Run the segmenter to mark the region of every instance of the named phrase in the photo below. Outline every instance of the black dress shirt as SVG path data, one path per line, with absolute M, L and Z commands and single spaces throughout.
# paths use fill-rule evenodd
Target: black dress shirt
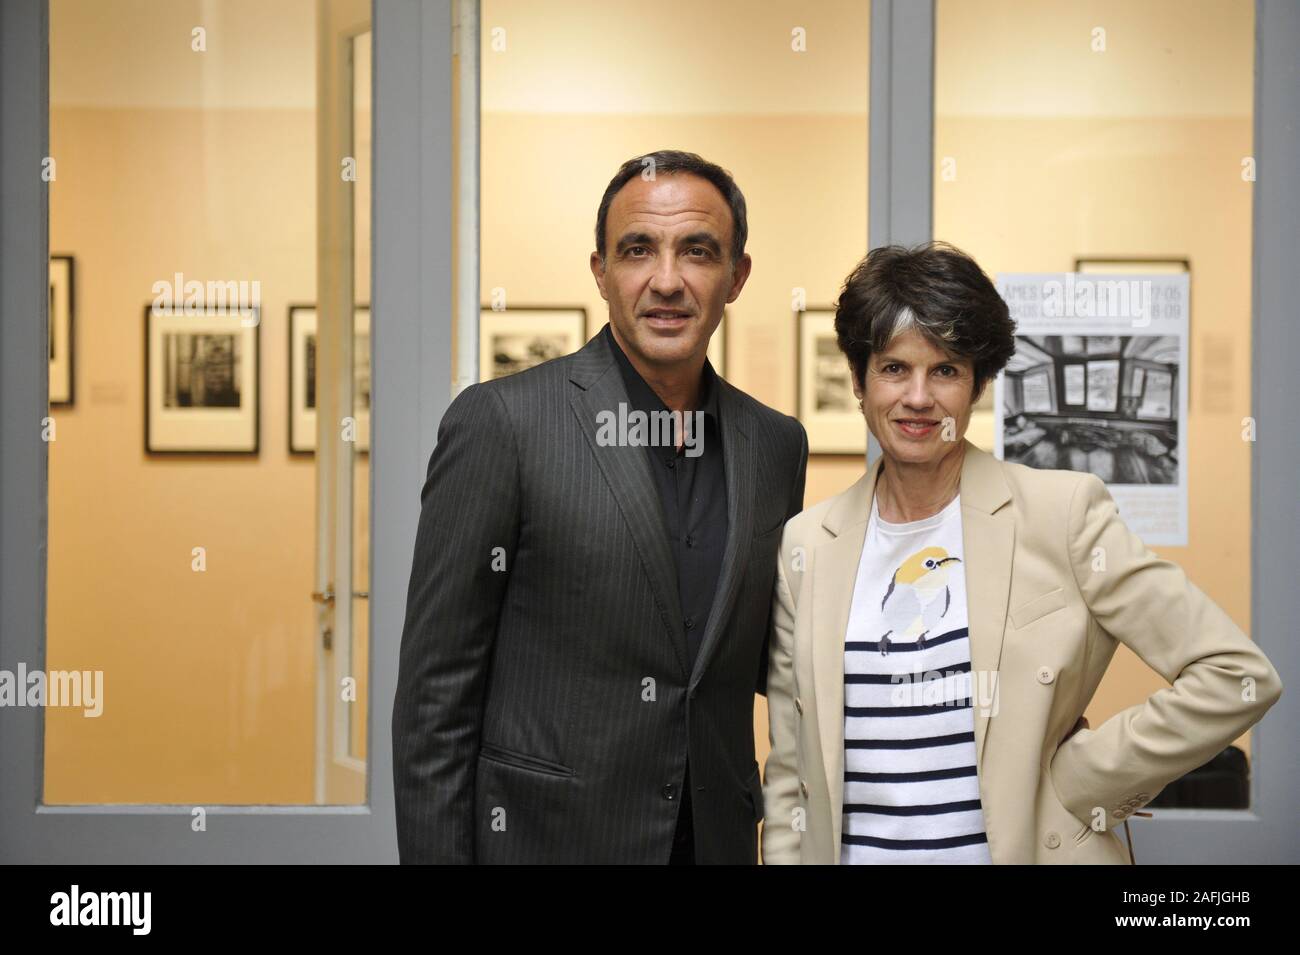
M 673 444 L 646 447 L 664 516 L 664 531 L 674 557 L 690 663 L 693 668 L 712 608 L 724 557 L 728 527 L 727 492 L 718 410 L 717 375 L 706 358 L 703 369 L 698 410 L 703 411 L 704 433 L 691 435 L 701 452 L 692 458 Z M 619 365 L 629 399 L 629 410 L 661 414 L 669 410 L 636 370 L 617 343 L 608 324 L 602 330 Z M 689 764 L 684 781 L 673 861 L 693 861 L 693 844 Z

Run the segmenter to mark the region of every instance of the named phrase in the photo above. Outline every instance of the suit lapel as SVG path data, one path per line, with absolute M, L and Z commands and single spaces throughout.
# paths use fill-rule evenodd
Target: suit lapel
M 715 650 L 721 634 L 725 629 L 748 563 L 745 551 L 752 539 L 753 515 L 757 461 L 749 434 L 748 408 L 736 397 L 733 387 L 719 377 L 716 381 L 719 388 L 719 419 L 728 501 L 728 528 L 722 570 L 690 684 L 693 689 L 702 677 Z
M 964 558 L 963 563 L 966 582 L 968 624 L 972 671 L 972 706 L 974 714 L 977 768 L 983 782 L 983 757 L 990 718 L 996 710 L 1000 661 L 1007 614 L 1015 537 L 1015 527 L 1011 509 L 1001 509 L 1012 498 L 997 459 L 967 442 L 961 482 Z
M 571 396 L 570 403 L 600 469 L 624 517 L 648 576 L 684 675 L 689 674 L 688 652 L 677 584 L 675 564 L 664 530 L 665 523 L 645 448 L 640 446 L 604 445 L 597 441 L 598 413 L 608 410 L 617 416 L 620 403 L 628 403 L 625 387 L 613 357 L 602 337 L 598 335 L 571 358 L 570 379 L 581 388 Z
M 870 514 L 876 480 L 882 460 L 877 458 L 858 481 L 838 498 L 823 518 L 823 527 L 833 535 L 833 539 L 817 547 L 813 558 L 812 615 L 814 691 L 823 762 L 831 805 L 835 862 L 839 859 L 843 809 L 844 769 L 844 665 L 845 639 L 857 574 Z
M 814 689 L 821 747 L 831 805 L 835 861 L 839 859 L 842 832 L 844 755 L 844 645 L 859 565 L 872 506 L 875 484 L 884 458 L 876 458 L 859 481 L 841 495 L 827 512 L 822 525 L 834 538 L 816 548 L 813 566 L 812 617 Z M 966 579 L 968 628 L 972 662 L 972 690 L 977 764 L 982 796 L 987 792 L 982 767 L 989 720 L 996 710 L 997 681 L 1007 610 L 1016 531 L 1010 510 L 1001 507 L 1012 499 L 998 460 L 967 441 L 961 481 L 964 563 Z

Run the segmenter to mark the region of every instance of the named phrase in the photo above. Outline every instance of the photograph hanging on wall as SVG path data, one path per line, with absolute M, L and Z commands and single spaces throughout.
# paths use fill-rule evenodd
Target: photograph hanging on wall
M 1039 275 L 999 275 L 998 286 L 1017 324 L 1016 352 L 994 385 L 998 410 L 995 453 L 1005 460 L 1037 468 L 1074 470 L 1095 474 L 1106 483 L 1131 528 L 1151 545 L 1185 546 L 1187 534 L 1187 448 L 1187 274 L 1065 273 Z
M 156 310 L 150 305 L 145 306 L 145 443 L 148 454 L 257 454 L 259 449 L 259 397 L 258 390 L 260 309 L 223 310 L 193 314 Z
M 295 454 L 311 454 L 315 452 L 317 439 L 316 356 L 317 313 L 314 305 L 294 305 L 289 307 L 289 450 Z M 357 453 L 369 453 L 371 375 L 370 352 L 370 313 L 368 305 L 359 305 L 354 320 L 354 373 L 355 443 Z
M 52 255 L 49 264 L 49 405 L 71 407 L 74 401 L 74 258 L 69 255 Z
M 487 381 L 508 376 L 579 350 L 586 342 L 586 312 L 584 308 L 526 306 L 495 310 L 485 306 L 480 310 L 479 345 L 479 381 Z
M 867 432 L 864 418 L 853 390 L 851 370 L 847 359 L 838 347 L 834 326 L 834 309 L 818 308 L 796 313 L 798 344 L 798 416 L 807 431 L 810 453 L 866 454 Z

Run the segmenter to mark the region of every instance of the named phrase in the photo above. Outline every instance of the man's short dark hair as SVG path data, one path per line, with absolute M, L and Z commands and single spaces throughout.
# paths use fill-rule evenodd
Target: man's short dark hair
M 970 256 L 945 242 L 935 241 L 909 248 L 893 245 L 872 249 L 847 278 L 836 305 L 835 328 L 839 346 L 849 360 L 855 378 L 862 384 L 871 353 L 883 351 L 895 335 L 914 327 L 947 353 L 973 361 L 975 397 L 980 395 L 985 385 L 1004 369 L 1015 350 L 1015 326 L 1006 303 L 987 276 Z
M 607 213 L 616 194 L 633 178 L 644 173 L 646 177 L 677 173 L 689 173 L 703 178 L 717 188 L 729 206 L 732 218 L 733 232 L 730 252 L 733 267 L 744 253 L 747 237 L 747 216 L 744 196 L 729 172 L 693 153 L 676 150 L 661 150 L 630 159 L 623 164 L 608 185 L 599 205 L 595 229 L 596 249 L 603 263 L 605 255 Z

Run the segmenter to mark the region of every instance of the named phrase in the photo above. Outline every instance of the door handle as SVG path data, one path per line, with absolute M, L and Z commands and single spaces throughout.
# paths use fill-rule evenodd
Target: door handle
M 323 592 L 312 592 L 311 597 L 314 602 L 333 606 L 335 600 L 335 594 L 332 589 L 327 589 Z M 368 591 L 352 591 L 352 597 L 362 599 L 368 599 L 369 595 Z

